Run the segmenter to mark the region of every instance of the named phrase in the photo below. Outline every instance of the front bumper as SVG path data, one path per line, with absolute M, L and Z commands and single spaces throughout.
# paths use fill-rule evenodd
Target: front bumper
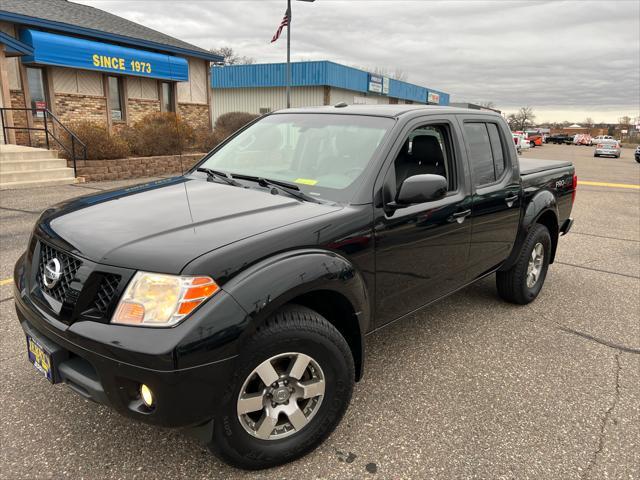
M 83 341 L 81 337 L 62 330 L 25 295 L 16 289 L 14 298 L 18 318 L 25 333 L 33 337 L 52 353 L 55 382 L 63 383 L 85 398 L 111 407 L 126 416 L 148 423 L 166 427 L 191 427 L 203 424 L 213 418 L 235 364 L 234 357 L 191 367 L 166 369 L 156 369 L 129 363 L 125 359 L 136 358 L 141 352 L 135 352 L 115 358 L 95 350 L 95 342 Z M 140 399 L 139 388 L 143 383 L 151 388 L 155 400 L 153 408 L 146 407 Z

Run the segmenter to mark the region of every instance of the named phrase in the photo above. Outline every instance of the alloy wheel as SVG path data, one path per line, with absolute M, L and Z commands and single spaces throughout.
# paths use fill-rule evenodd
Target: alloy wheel
M 237 416 L 242 426 L 250 435 L 263 440 L 277 440 L 295 434 L 308 425 L 317 412 L 323 400 L 325 391 L 325 376 L 319 364 L 311 357 L 302 353 L 290 352 L 273 356 L 263 362 L 250 373 L 241 388 L 237 403 Z
M 531 288 L 536 284 L 539 279 L 542 272 L 544 261 L 544 246 L 539 242 L 535 244 L 533 249 L 528 263 L 527 272 L 527 276 L 526 280 L 528 288 Z

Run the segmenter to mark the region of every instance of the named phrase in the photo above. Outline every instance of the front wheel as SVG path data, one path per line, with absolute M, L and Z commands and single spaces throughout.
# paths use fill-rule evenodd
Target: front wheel
M 520 253 L 516 262 L 509 270 L 496 272 L 496 279 L 497 289 L 501 298 L 511 303 L 524 305 L 530 303 L 538 296 L 544 283 L 549 265 L 552 242 L 548 229 L 543 225 L 537 224 L 532 227 L 523 244 Z
M 231 465 L 252 470 L 273 467 L 301 457 L 322 443 L 339 423 L 350 401 L 355 375 L 353 356 L 346 341 L 333 325 L 316 312 L 302 306 L 290 305 L 275 314 L 256 332 L 240 356 L 235 373 L 225 393 L 220 410 L 214 419 L 214 433 L 209 447 L 212 452 Z

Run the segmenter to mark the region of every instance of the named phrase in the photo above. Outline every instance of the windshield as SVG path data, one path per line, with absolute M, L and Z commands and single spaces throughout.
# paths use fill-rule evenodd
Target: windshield
M 254 176 L 293 183 L 306 193 L 333 201 L 348 201 L 353 194 L 358 180 L 381 143 L 384 136 L 394 123 L 392 119 L 381 117 L 326 114 L 276 114 L 265 117 L 239 134 L 211 155 L 199 166 L 228 173 Z

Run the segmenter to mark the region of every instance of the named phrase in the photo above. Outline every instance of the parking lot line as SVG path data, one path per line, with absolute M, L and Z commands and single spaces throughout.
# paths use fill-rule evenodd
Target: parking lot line
M 13 280 L 12 278 L 8 278 L 6 279 L 0 280 L 0 286 L 2 286 L 10 284 Z
M 602 182 L 588 181 L 578 180 L 578 185 L 594 186 L 598 186 L 616 188 L 635 189 L 640 190 L 640 185 L 634 184 L 611 183 L 607 182 Z

